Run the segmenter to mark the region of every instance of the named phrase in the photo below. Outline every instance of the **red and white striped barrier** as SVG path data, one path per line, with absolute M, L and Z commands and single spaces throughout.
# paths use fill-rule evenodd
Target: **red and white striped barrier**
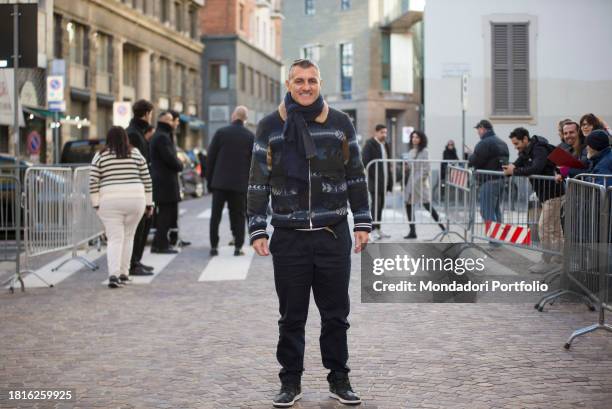
M 467 189 L 468 188 L 469 172 L 463 170 L 457 169 L 451 167 L 450 169 L 449 181 L 450 183 L 459 187 Z
M 486 234 L 489 238 L 514 244 L 531 245 L 531 234 L 529 228 L 500 223 L 489 221 L 485 221 L 486 229 Z

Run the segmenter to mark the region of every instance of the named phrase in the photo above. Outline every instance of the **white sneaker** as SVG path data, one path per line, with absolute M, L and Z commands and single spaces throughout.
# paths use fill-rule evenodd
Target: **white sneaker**
M 554 269 L 559 268 L 559 265 L 557 264 L 548 263 L 544 261 L 541 261 L 536 264 L 533 265 L 527 270 L 531 273 L 537 274 L 541 274 L 549 272 L 553 270 Z
M 379 234 L 382 239 L 387 239 L 391 237 L 391 235 L 385 233 L 381 230 L 380 229 Z
M 377 241 L 381 239 L 381 235 L 379 231 L 378 230 L 374 230 L 371 232 L 372 238 L 375 241 Z

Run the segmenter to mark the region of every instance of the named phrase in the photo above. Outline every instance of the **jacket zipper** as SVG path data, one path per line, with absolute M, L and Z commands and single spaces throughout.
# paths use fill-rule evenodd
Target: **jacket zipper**
M 309 221 L 310 227 L 312 230 L 313 226 L 312 220 L 311 199 L 311 161 L 312 160 L 308 159 L 309 187 L 309 211 L 308 213 L 309 217 Z

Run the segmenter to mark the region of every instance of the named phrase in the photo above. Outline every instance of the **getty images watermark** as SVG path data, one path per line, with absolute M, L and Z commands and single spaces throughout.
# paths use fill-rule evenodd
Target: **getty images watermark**
M 498 261 L 488 256 L 484 252 L 458 244 L 444 243 L 374 243 L 368 245 L 361 258 L 362 283 L 361 294 L 362 302 L 409 302 L 515 303 L 533 302 L 551 289 L 549 285 L 541 282 L 541 277 L 527 272 L 528 263 Z

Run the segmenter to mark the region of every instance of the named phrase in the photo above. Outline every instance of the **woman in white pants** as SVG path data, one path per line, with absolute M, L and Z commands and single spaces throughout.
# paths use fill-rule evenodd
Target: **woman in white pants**
M 105 148 L 94 156 L 90 169 L 90 194 L 92 203 L 104 225 L 108 243 L 107 258 L 110 288 L 118 288 L 124 283 L 130 281 L 129 274 L 129 269 L 134 237 L 137 226 L 145 211 L 150 215 L 153 209 L 152 194 L 152 184 L 146 161 L 140 152 L 135 148 L 129 145 L 127 133 L 122 127 L 114 126 L 108 131 Z

